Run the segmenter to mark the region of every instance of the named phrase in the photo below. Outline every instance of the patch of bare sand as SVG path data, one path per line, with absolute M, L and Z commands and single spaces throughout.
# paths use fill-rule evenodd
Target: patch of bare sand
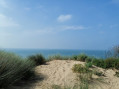
M 37 66 L 35 70 L 36 71 L 38 75 L 44 75 L 44 79 L 42 80 L 40 80 L 35 83 L 32 86 L 28 85 L 30 86 L 19 87 L 11 88 L 14 89 L 51 89 L 52 84 L 53 85 L 68 86 L 72 87 L 73 86 L 77 83 L 76 76 L 76 74 L 71 71 L 73 70 L 71 70 L 74 64 L 83 64 L 84 66 L 84 62 L 69 60 L 52 60 L 54 61 L 47 62 L 47 64 L 45 65 Z M 96 70 L 101 71 L 105 74 L 105 76 L 100 78 L 104 79 L 99 81 L 96 76 L 94 76 L 95 80 L 94 78 L 90 84 L 90 89 L 119 89 L 119 78 L 115 76 L 114 75 L 116 70 L 108 69 L 110 70 L 105 70 L 101 68 L 96 67 L 92 69 Z
M 45 87 L 50 87 L 52 85 L 68 86 L 72 86 L 76 83 L 76 79 L 75 75 L 76 77 L 75 73 L 71 72 L 73 71 L 71 70 L 74 64 L 84 64 L 83 62 L 68 60 L 56 60 L 48 62 L 48 64 L 46 65 L 38 66 L 36 69 L 37 72 L 42 74 L 46 76 L 46 79 L 45 79 L 41 82 L 37 84 L 40 85 L 42 87 L 48 89 Z

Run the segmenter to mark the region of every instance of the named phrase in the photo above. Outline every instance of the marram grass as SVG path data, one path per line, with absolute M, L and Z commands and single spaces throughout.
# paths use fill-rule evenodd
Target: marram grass
M 8 87 L 13 84 L 21 80 L 25 80 L 31 78 L 34 73 L 34 69 L 35 65 L 34 67 L 34 62 L 26 59 L 24 59 L 19 56 L 15 55 L 15 54 L 2 51 L 0 51 L 0 88 L 3 88 Z

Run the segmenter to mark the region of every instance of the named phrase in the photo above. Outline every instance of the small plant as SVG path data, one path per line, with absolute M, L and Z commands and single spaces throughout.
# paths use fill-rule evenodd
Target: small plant
M 92 62 L 92 64 L 98 67 L 105 68 L 105 63 L 103 59 L 93 59 Z
M 36 55 L 29 56 L 28 59 L 34 61 L 36 65 L 41 65 L 46 63 L 46 61 L 44 57 L 40 54 L 36 54 Z
M 117 70 L 115 73 L 115 76 L 119 77 L 119 72 Z
M 73 60 L 77 60 L 78 59 L 77 55 L 74 55 L 70 58 Z
M 89 87 L 89 82 L 92 78 L 92 71 L 88 69 L 90 68 L 86 66 L 84 66 L 81 64 L 75 64 L 72 69 L 74 71 L 72 72 L 79 73 L 78 76 L 78 77 L 80 81 L 80 89 L 88 89 Z
M 73 86 L 72 88 L 67 86 L 62 86 L 62 87 L 59 85 L 53 85 L 52 84 L 51 89 L 78 89 L 77 86 Z
M 114 68 L 119 69 L 119 59 L 113 58 L 109 58 L 105 59 L 105 64 L 106 68 Z
M 98 76 L 105 76 L 103 72 L 99 71 L 94 71 L 94 74 Z
M 85 73 L 89 71 L 86 67 L 81 64 L 75 64 L 72 69 L 74 71 L 72 72 L 79 73 Z
M 51 60 L 49 61 L 54 60 L 65 60 L 70 59 L 70 57 L 58 55 L 53 55 L 55 56 L 49 56 L 48 60 Z
M 86 63 L 85 66 L 89 68 L 93 67 L 92 66 L 92 63 L 90 62 L 88 63 Z
M 52 89 L 62 89 L 61 86 L 57 85 L 52 85 Z
M 81 54 L 77 56 L 77 60 L 80 61 L 81 61 L 85 62 L 87 57 L 88 57 L 88 56 L 84 54 Z
M 86 59 L 87 64 L 88 63 L 92 62 L 92 59 L 94 58 L 88 57 Z

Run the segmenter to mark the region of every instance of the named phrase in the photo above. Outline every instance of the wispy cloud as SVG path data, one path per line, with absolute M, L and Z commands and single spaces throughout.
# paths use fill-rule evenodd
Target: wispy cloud
M 22 34 L 26 35 L 30 35 L 28 36 L 33 35 L 43 35 L 46 34 L 44 35 L 49 34 L 54 34 L 59 32 L 68 31 L 74 30 L 75 32 L 77 30 L 78 31 L 86 29 L 88 29 L 88 27 L 80 26 L 57 26 L 55 27 L 51 27 L 41 28 L 33 30 L 23 30 Z
M 81 26 L 64 26 L 63 29 L 66 30 L 80 30 L 87 29 L 87 27 Z
M 6 8 L 8 8 L 8 6 L 5 0 L 0 0 L 0 6 Z
M 61 15 L 57 18 L 58 22 L 64 22 L 70 20 L 72 17 L 73 16 L 69 14 L 67 15 Z
M 76 31 L 81 30 L 88 29 L 88 27 L 80 26 L 58 26 L 54 27 L 49 27 L 40 29 L 34 30 L 25 31 L 25 33 L 30 34 L 34 34 L 32 33 L 37 34 L 45 34 L 43 33 L 48 34 L 52 34 L 60 32 L 66 31 L 70 30 L 68 31 L 74 30 L 74 31 L 78 30 Z
M 32 9 L 28 7 L 27 7 L 23 9 L 26 9 L 24 10 L 30 11 Z
M 0 14 L 0 27 L 12 27 L 19 26 L 19 24 L 18 24 L 14 21 L 13 20 L 13 19 L 2 14 Z

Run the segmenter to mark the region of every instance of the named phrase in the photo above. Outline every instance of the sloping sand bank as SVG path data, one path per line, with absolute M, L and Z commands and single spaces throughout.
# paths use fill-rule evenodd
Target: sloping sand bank
M 25 85 L 20 87 L 14 86 L 16 87 L 12 87 L 12 89 L 53 89 L 50 87 L 54 85 L 67 86 L 72 87 L 78 83 L 76 75 L 77 74 L 72 72 L 72 68 L 74 64 L 83 64 L 84 66 L 84 62 L 75 61 L 71 60 L 54 60 L 52 61 L 46 63 L 48 64 L 44 65 L 43 65 L 36 67 L 35 71 L 37 72 L 37 75 L 41 76 L 41 74 L 43 78 L 38 80 L 37 82 L 33 83 L 29 84 L 31 85 Z M 90 89 L 119 89 L 119 78 L 115 76 L 114 75 L 116 70 L 111 70 L 113 69 L 106 70 L 99 68 L 96 67 L 94 68 L 93 69 L 101 71 L 106 75 L 102 77 L 101 78 L 97 76 L 92 76 L 95 78 L 90 84 Z M 97 78 L 102 79 L 101 81 L 96 80 Z

